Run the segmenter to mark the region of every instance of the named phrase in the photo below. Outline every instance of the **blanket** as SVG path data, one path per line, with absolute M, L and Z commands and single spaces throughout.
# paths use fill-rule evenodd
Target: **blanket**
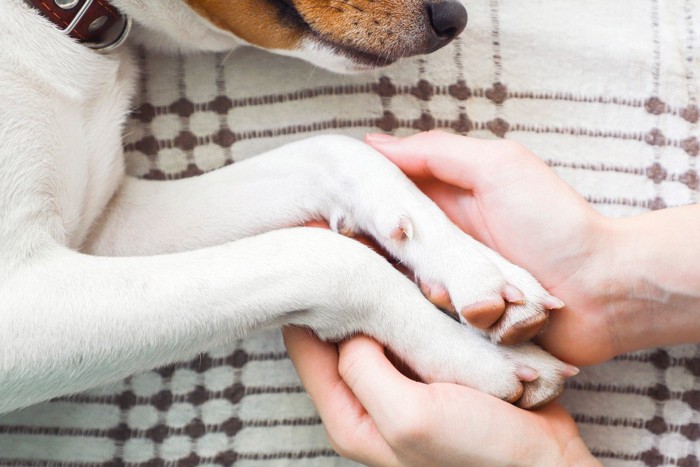
M 322 133 L 340 133 L 360 138 L 367 132 L 382 131 L 402 135 L 435 128 L 486 138 L 509 138 L 526 144 L 603 213 L 610 216 L 626 216 L 699 201 L 700 3 L 696 0 L 469 0 L 470 24 L 460 39 L 432 56 L 405 59 L 387 69 L 359 76 L 338 76 L 298 61 L 245 47 L 230 54 L 163 56 L 140 51 L 138 59 L 143 69 L 139 95 L 124 136 L 128 171 L 133 176 L 165 180 L 200 175 L 294 140 Z M 286 355 L 279 331 L 256 334 L 186 362 L 138 375 L 112 385 L 52 401 L 0 417 L 0 465 L 120 466 L 205 465 L 328 467 L 353 465 L 337 456 L 329 446 L 321 424 Z M 586 369 L 569 381 L 561 401 L 573 414 L 590 449 L 606 466 L 698 466 L 700 451 L 700 346 L 690 345 L 632 353 Z

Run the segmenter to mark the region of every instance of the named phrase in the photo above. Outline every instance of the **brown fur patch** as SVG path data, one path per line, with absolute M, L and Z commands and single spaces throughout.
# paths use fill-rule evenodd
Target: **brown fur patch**
M 275 6 L 275 0 L 185 0 L 191 8 L 220 28 L 231 32 L 238 37 L 252 44 L 269 49 L 294 49 L 303 36 L 305 29 L 302 25 L 284 20 L 284 16 L 280 8 Z
M 421 43 L 428 22 L 422 0 L 295 0 L 295 6 L 305 20 L 320 37 L 335 44 L 360 51 L 380 55 L 393 55 L 397 52 L 403 53 L 413 48 L 416 42 Z
M 294 49 L 305 35 L 316 37 L 335 46 L 382 57 L 399 57 L 424 52 L 427 40 L 426 33 L 429 24 L 422 0 L 185 0 L 193 9 L 216 25 L 255 45 L 273 49 Z

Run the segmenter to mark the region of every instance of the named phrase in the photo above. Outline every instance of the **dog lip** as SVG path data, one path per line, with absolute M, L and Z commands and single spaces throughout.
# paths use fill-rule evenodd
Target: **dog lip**
M 454 40 L 452 37 L 444 38 L 439 36 L 435 36 L 435 37 L 428 49 L 425 53 L 432 53 L 442 48 Z
M 386 56 L 346 46 L 330 41 L 316 34 L 313 35 L 324 45 L 328 46 L 337 53 L 355 60 L 359 64 L 368 66 L 372 68 L 378 68 L 392 64 L 399 58 L 386 55 Z
M 396 62 L 401 56 L 382 55 L 364 50 L 341 44 L 328 39 L 323 35 L 311 27 L 309 31 L 313 37 L 319 44 L 329 48 L 338 54 L 355 60 L 358 65 L 362 65 L 372 69 L 384 67 Z
M 338 54 L 355 60 L 358 65 L 362 65 L 372 69 L 389 65 L 395 62 L 399 57 L 394 57 L 381 55 L 338 43 L 328 39 L 321 32 L 316 30 L 305 20 L 303 16 L 296 7 L 293 0 L 272 0 L 284 11 L 291 16 L 287 19 L 294 21 L 301 26 L 319 43 L 329 48 Z

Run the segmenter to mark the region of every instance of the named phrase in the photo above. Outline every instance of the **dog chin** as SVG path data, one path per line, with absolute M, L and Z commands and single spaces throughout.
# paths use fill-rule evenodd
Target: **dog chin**
M 314 38 L 303 39 L 296 50 L 273 50 L 278 54 L 298 58 L 324 69 L 339 74 L 357 74 L 382 68 L 394 62 L 396 60 L 382 59 L 371 55 L 344 49 L 339 47 Z

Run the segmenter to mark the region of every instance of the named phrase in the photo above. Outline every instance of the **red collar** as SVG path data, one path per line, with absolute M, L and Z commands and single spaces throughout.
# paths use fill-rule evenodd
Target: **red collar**
M 129 32 L 131 25 L 130 19 L 123 15 L 106 0 L 26 0 L 29 5 L 33 6 L 67 35 L 92 48 L 104 51 L 112 50 L 123 43 Z

